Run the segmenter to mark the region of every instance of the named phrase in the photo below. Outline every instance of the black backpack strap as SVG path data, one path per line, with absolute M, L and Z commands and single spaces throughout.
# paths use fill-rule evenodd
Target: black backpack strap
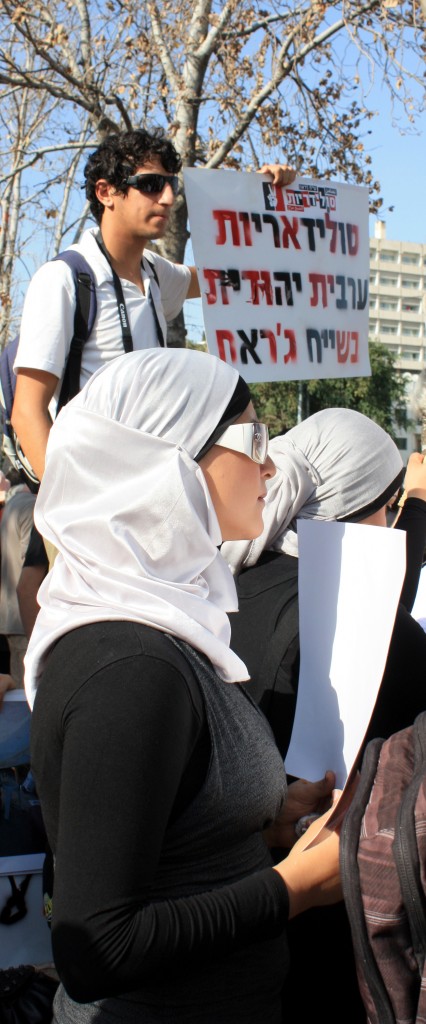
M 76 293 L 76 305 L 75 309 L 73 335 L 60 391 L 57 412 L 80 391 L 80 377 L 82 353 L 83 346 L 90 335 L 96 316 L 96 291 L 93 273 L 86 259 L 76 250 L 69 249 L 59 254 L 55 259 L 60 259 L 68 265 L 72 271 L 74 277 Z
M 83 345 L 87 340 L 89 334 L 88 327 L 89 313 L 91 298 L 92 278 L 87 274 L 82 272 L 78 274 L 76 285 L 76 307 L 74 325 L 74 332 L 63 378 L 57 408 L 57 412 L 73 397 L 80 391 L 80 376 Z

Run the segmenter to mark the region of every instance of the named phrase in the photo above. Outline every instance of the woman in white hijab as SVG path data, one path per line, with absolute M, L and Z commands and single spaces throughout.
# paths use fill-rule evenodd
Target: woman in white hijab
M 323 410 L 309 417 L 283 435 L 275 437 L 270 443 L 278 472 L 269 487 L 262 534 L 256 540 L 225 544 L 222 551 L 235 574 L 257 563 L 260 554 L 266 549 L 284 552 L 297 556 L 297 518 L 360 522 L 377 510 L 384 507 L 398 489 L 403 475 L 403 463 L 398 449 L 388 434 L 371 419 L 351 409 L 337 408 Z
M 323 410 L 309 417 L 286 433 L 271 440 L 269 449 L 276 466 L 276 475 L 269 481 L 262 534 L 251 541 L 225 542 L 220 550 L 237 578 L 239 616 L 231 616 L 232 645 L 248 666 L 250 677 L 248 688 L 268 718 L 284 757 L 291 733 L 297 688 L 299 657 L 297 586 L 297 523 L 299 519 L 321 519 L 386 526 L 387 507 L 402 485 L 404 469 L 400 453 L 390 436 L 372 420 L 354 410 L 338 408 Z M 406 501 L 396 526 L 407 531 L 407 571 L 383 682 L 367 738 L 376 735 L 386 736 L 410 723 L 424 701 L 424 689 L 416 673 L 410 676 L 411 686 L 404 685 L 404 698 L 401 702 L 401 671 L 409 653 L 425 643 L 409 615 L 415 596 L 426 545 L 426 467 L 420 454 L 416 453 L 410 457 L 405 483 Z
M 276 475 L 269 481 L 262 534 L 255 540 L 223 543 L 222 552 L 236 575 L 239 613 L 231 616 L 231 644 L 247 664 L 251 677 L 247 688 L 267 716 L 284 759 L 286 754 L 294 716 L 299 668 L 297 524 L 300 518 L 365 522 L 386 525 L 386 507 L 401 485 L 404 473 L 401 457 L 391 437 L 369 418 L 349 409 L 326 409 L 308 418 L 299 425 L 270 442 L 270 453 L 276 465 Z M 397 526 L 407 531 L 407 564 L 408 568 L 380 692 L 365 741 L 375 736 L 387 736 L 410 723 L 426 705 L 426 635 L 409 613 L 415 595 L 426 542 L 426 469 L 420 454 L 411 455 L 405 481 L 406 500 Z M 300 994 L 303 990 L 305 1019 L 316 1019 L 319 993 L 329 969 L 330 952 L 333 948 L 333 972 L 345 994 L 344 1024 L 365 1024 L 365 1010 L 359 994 L 349 924 L 343 903 L 332 907 L 317 909 L 291 922 L 288 931 L 291 968 L 287 976 L 283 997 L 288 1020 L 299 1020 Z M 327 1006 L 327 1024 L 341 1024 L 342 1007 L 338 1000 Z M 310 962 L 310 986 L 306 988 L 305 962 Z
M 285 972 L 287 919 L 311 905 L 340 899 L 337 834 L 305 852 L 312 830 L 274 867 L 267 844 L 292 846 L 295 821 L 330 796 L 335 777 L 287 790 L 282 761 L 264 717 L 237 682 L 247 678 L 246 666 L 229 648 L 229 612 L 236 608 L 235 582 L 218 550 L 223 540 L 260 534 L 267 479 L 275 472 L 267 453 L 267 429 L 256 422 L 247 387 L 235 371 L 214 357 L 190 351 L 148 350 L 123 356 L 98 373 L 59 416 L 49 437 L 46 468 L 36 507 L 36 526 L 60 551 L 39 595 L 41 608 L 28 649 L 26 687 L 32 710 L 32 766 L 55 867 L 52 925 L 53 954 L 61 982 L 54 1001 L 55 1024 L 189 1022 L 216 1024 L 280 1022 L 280 992 Z

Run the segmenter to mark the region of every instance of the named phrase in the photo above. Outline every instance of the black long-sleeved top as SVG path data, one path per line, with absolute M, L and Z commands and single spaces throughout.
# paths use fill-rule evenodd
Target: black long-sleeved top
M 94 1007 L 67 1009 L 61 1020 L 96 1021 L 127 1020 L 140 1024 L 162 1021 L 197 1021 L 201 1024 L 279 1022 L 279 1000 L 286 969 L 287 890 L 273 865 L 261 832 L 278 813 L 287 788 L 282 761 L 263 715 L 239 685 L 222 683 L 206 662 L 194 664 L 166 634 L 146 626 L 124 622 L 107 622 L 81 627 L 62 637 L 50 653 L 35 701 L 32 723 L 32 765 L 50 845 L 55 858 L 52 931 L 53 952 L 60 977 L 71 999 Z

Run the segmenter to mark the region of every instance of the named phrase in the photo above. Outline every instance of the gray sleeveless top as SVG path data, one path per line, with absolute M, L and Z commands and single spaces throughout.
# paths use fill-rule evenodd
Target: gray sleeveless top
M 173 900 L 229 885 L 271 866 L 271 858 L 261 832 L 277 816 L 286 794 L 286 779 L 283 763 L 267 721 L 241 685 L 224 683 L 215 673 L 207 660 L 182 641 L 171 638 L 190 664 L 202 691 L 211 745 L 210 763 L 204 782 L 193 800 L 167 830 L 152 892 L 152 900 Z M 218 949 L 217 956 L 195 963 L 182 962 L 172 969 L 166 967 L 160 986 L 157 978 L 138 991 L 88 1004 L 77 1004 L 59 987 L 55 1000 L 54 1024 L 173 1024 L 277 1024 L 281 1021 L 280 994 L 286 971 L 288 953 L 285 933 L 276 938 L 264 937 L 235 949 L 230 935 L 228 950 Z

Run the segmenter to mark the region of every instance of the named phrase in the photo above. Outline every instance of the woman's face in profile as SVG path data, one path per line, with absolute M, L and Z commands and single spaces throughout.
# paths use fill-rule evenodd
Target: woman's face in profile
M 275 467 L 269 455 L 263 464 L 256 463 L 248 455 L 215 444 L 199 462 L 204 474 L 218 519 L 223 540 L 255 539 L 263 531 L 263 511 L 266 492 L 266 481 L 275 474 Z M 257 421 L 254 406 L 250 403 L 236 423 L 249 423 Z

